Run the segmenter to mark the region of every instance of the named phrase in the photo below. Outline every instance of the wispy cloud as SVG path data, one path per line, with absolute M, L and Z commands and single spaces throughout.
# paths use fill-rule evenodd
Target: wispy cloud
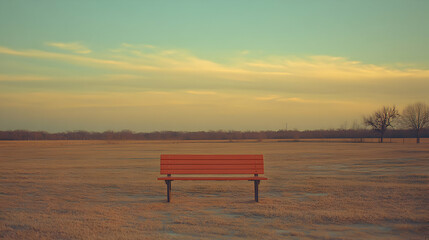
M 271 72 L 288 73 L 290 77 L 297 78 L 308 78 L 340 81 L 349 80 L 356 80 L 363 81 L 367 80 L 384 79 L 399 78 L 403 77 L 420 78 L 429 77 L 429 70 L 421 69 L 398 69 L 372 64 L 367 64 L 357 61 L 349 60 L 343 57 L 325 56 L 311 56 L 303 58 L 272 57 L 260 60 L 252 60 L 245 63 L 246 69 L 253 69 L 265 72 Z
M 104 79 L 113 80 L 119 80 L 117 81 L 124 80 L 132 80 L 145 79 L 145 76 L 134 74 L 108 74 L 104 76 Z
M 194 55 L 188 51 L 177 49 L 164 49 L 149 45 L 133 45 L 124 43 L 122 47 L 112 54 L 106 53 L 96 56 L 85 56 L 36 50 L 16 50 L 0 46 L 0 54 L 14 55 L 18 56 L 45 59 L 53 59 L 91 67 L 108 68 L 131 71 L 125 74 L 129 75 L 133 72 L 160 72 L 171 75 L 180 74 L 199 76 L 209 75 L 222 79 L 246 81 L 266 80 L 310 79 L 318 79 L 326 81 L 344 81 L 355 80 L 364 81 L 378 79 L 407 78 L 429 78 L 429 70 L 421 69 L 401 69 L 359 62 L 340 57 L 330 56 L 312 56 L 297 58 L 274 56 L 256 59 L 246 58 L 227 64 L 217 63 Z M 77 52 L 89 53 L 87 49 L 77 43 L 49 43 L 50 45 Z
M 52 59 L 61 61 L 70 62 L 79 65 L 84 65 L 92 67 L 110 68 L 114 68 L 127 70 L 144 71 L 156 70 L 158 68 L 139 64 L 135 64 L 128 62 L 118 61 L 114 60 L 97 58 L 67 54 L 58 53 L 36 50 L 16 50 L 0 46 L 0 54 L 3 54 L 19 56 L 33 58 L 48 59 Z
M 322 99 L 313 100 L 309 99 L 305 99 L 298 97 L 287 97 L 276 95 L 267 95 L 269 96 L 258 97 L 254 98 L 257 100 L 264 101 L 271 101 L 282 102 L 286 102 L 305 103 L 311 103 L 320 102 L 321 100 Z
M 212 91 L 201 91 L 189 90 L 185 92 L 187 93 L 197 95 L 213 95 L 217 94 L 216 92 Z
M 375 101 L 410 98 L 415 99 L 427 99 L 427 94 L 425 90 L 429 87 L 429 70 L 424 69 L 386 66 L 365 63 L 341 57 L 329 56 L 288 57 L 276 56 L 270 56 L 255 58 L 248 57 L 232 60 L 228 63 L 222 63 L 209 60 L 197 56 L 186 50 L 178 49 L 165 49 L 158 46 L 124 44 L 115 52 L 108 51 L 81 55 L 35 50 L 18 50 L 0 46 L 0 54 L 18 56 L 25 58 L 41 59 L 31 63 L 44 67 L 44 59 L 68 63 L 72 66 L 83 66 L 90 69 L 100 69 L 103 73 L 97 76 L 83 76 L 74 72 L 76 68 L 61 67 L 68 74 L 58 75 L 48 71 L 46 75 L 55 80 L 56 84 L 39 86 L 52 89 L 61 87 L 58 82 L 62 81 L 71 89 L 78 89 L 77 83 L 84 84 L 85 90 L 102 91 L 139 91 L 148 90 L 161 92 L 179 90 L 188 95 L 202 96 L 224 91 L 246 93 L 252 96 L 255 101 L 296 102 L 317 101 L 333 99 L 371 99 Z M 2 81 L 9 79 L 38 79 L 39 74 L 29 74 L 29 76 L 14 77 L 9 75 L 1 77 Z M 15 71 L 20 72 L 22 66 L 17 66 Z M 254 96 L 255 92 L 266 95 L 260 96 Z M 24 85 L 9 85 L 9 87 L 19 87 Z
M 74 53 L 85 54 L 91 53 L 91 50 L 79 42 L 64 43 L 60 42 L 47 42 L 46 45 L 74 52 Z
M 52 78 L 47 76 L 29 75 L 1 75 L 0 73 L 0 81 L 40 81 L 51 80 Z

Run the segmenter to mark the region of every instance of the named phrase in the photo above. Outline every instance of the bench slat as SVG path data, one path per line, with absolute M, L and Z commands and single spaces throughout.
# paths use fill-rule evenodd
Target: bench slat
M 192 165 L 198 164 L 199 165 L 206 165 L 204 164 L 211 165 L 221 164 L 225 165 L 232 164 L 230 165 L 247 164 L 258 164 L 263 165 L 263 160 L 201 160 L 203 161 L 197 160 L 161 160 L 161 165 L 179 165 L 183 164 Z
M 217 180 L 221 181 L 226 180 L 267 180 L 267 178 L 265 177 L 161 177 L 157 179 L 160 180 Z
M 261 160 L 263 159 L 263 155 L 174 155 L 162 154 L 161 156 L 161 160 L 241 160 L 239 159 L 246 160 Z
M 263 169 L 263 165 L 161 165 L 161 170 L 170 170 L 174 169 L 179 170 L 189 170 L 193 169 L 195 170 L 199 169 L 203 170 L 222 169 L 233 169 L 250 170 L 254 170 L 256 169 L 261 170 Z
M 201 170 L 203 169 L 195 170 L 179 170 L 173 169 L 171 170 L 161 170 L 160 173 L 163 174 L 262 174 L 264 173 L 263 169 L 249 170 L 232 169 L 228 169 L 216 170 L 217 169 L 211 170 Z

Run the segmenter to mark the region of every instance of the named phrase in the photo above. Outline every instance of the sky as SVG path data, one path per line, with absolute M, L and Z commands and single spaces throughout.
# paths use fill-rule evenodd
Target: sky
M 35 1 L 0 1 L 0 130 L 26 129 L 54 132 L 80 130 L 93 131 L 120 130 L 145 131 L 269 130 L 292 129 L 305 130 L 350 127 L 355 123 L 362 124 L 362 117 L 386 105 L 396 105 L 401 111 L 406 105 L 419 101 L 429 103 L 429 1 L 418 0 L 406 1 L 385 0 L 305 1 L 270 0 L 264 1 L 221 1 L 130 1 Z

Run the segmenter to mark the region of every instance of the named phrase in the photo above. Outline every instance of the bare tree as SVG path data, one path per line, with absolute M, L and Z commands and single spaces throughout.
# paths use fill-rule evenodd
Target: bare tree
M 420 144 L 420 131 L 424 128 L 428 126 L 429 126 L 429 107 L 426 103 L 418 102 L 407 106 L 404 110 L 401 118 L 403 126 L 410 129 L 414 130 L 414 131 L 416 135 L 416 142 Z
M 395 119 L 399 117 L 399 115 L 398 111 L 395 106 L 391 107 L 388 107 L 384 106 L 384 107 L 380 109 L 371 115 L 366 117 L 364 117 L 364 124 L 368 126 L 372 127 L 372 129 L 380 134 L 380 140 L 381 144 L 383 142 L 384 134 L 388 127 L 393 127 L 392 123 Z

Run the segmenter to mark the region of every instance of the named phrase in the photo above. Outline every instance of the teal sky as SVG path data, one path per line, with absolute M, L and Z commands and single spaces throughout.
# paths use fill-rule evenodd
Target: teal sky
M 282 129 L 287 122 L 290 128 L 305 129 L 334 128 L 356 121 L 361 122 L 362 115 L 372 112 L 384 104 L 402 106 L 417 101 L 429 102 L 427 91 L 429 87 L 429 1 L 377 1 L 0 1 L 0 130 L 19 129 L 61 131 L 82 129 L 99 131 L 129 129 L 137 131 L 172 130 L 241 130 Z

